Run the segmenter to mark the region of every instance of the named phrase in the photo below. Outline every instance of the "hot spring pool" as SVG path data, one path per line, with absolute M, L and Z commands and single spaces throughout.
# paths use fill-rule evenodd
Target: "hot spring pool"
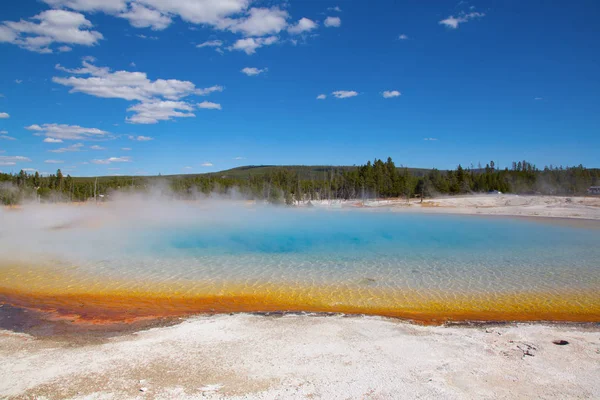
M 600 321 L 600 230 L 524 219 L 412 214 L 389 212 L 293 210 L 285 209 L 198 210 L 192 208 L 172 218 L 140 213 L 80 217 L 76 222 L 56 227 L 41 226 L 33 230 L 14 228 L 15 235 L 4 229 L 0 244 L 0 301 L 95 320 L 126 320 L 131 318 L 211 312 L 264 311 L 303 311 L 361 313 L 403 317 L 428 322 L 442 322 L 448 320 L 521 320 Z

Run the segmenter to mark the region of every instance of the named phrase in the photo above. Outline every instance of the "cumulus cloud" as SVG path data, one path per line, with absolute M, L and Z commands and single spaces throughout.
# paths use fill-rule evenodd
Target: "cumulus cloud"
M 111 133 L 95 128 L 87 128 L 76 125 L 58 124 L 53 123 L 51 124 L 46 124 L 38 125 L 36 124 L 25 127 L 25 129 L 36 132 L 37 135 L 42 135 L 51 140 L 43 140 L 48 143 L 59 143 L 65 140 L 74 140 L 101 139 L 112 138 Z
M 150 28 L 153 30 L 163 30 L 169 26 L 172 22 L 171 17 L 156 10 L 147 7 L 139 3 L 131 3 L 129 9 L 125 12 L 118 14 L 118 17 L 126 19 L 130 22 L 131 25 L 137 28 Z
M 229 30 L 235 33 L 239 32 L 246 36 L 262 36 L 279 33 L 286 28 L 289 15 L 287 11 L 279 9 L 277 6 L 272 8 L 252 8 L 250 9 L 247 17 L 237 20 L 234 24 L 229 27 Z
M 156 29 L 163 29 L 170 24 L 173 17 L 178 17 L 187 22 L 211 26 L 220 29 L 225 29 L 236 22 L 231 18 L 246 11 L 249 5 L 250 0 L 43 0 L 52 7 L 59 8 L 65 8 L 85 12 L 101 12 L 127 19 L 135 27 L 150 27 Z
M 154 139 L 151 137 L 139 135 L 139 136 L 130 135 L 127 137 L 131 140 L 138 141 L 150 141 Z
M 211 167 L 214 165 L 210 162 L 205 162 L 200 165 L 203 167 Z
M 220 104 L 206 101 L 204 101 L 198 104 L 198 108 L 203 109 L 210 109 L 221 110 L 222 108 Z
M 390 90 L 392 91 L 384 91 L 381 95 L 385 98 L 392 98 L 401 96 L 401 94 L 399 91 L 395 90 Z
M 4 112 L 0 112 L 0 119 L 6 119 L 10 117 L 10 115 L 8 113 Z
M 89 147 L 91 148 L 89 149 L 96 150 L 104 150 L 107 148 L 98 145 L 94 145 Z
M 0 139 L 5 140 L 11 140 L 9 141 L 18 140 L 14 137 L 10 136 L 8 136 L 6 131 L 2 131 L 1 133 L 0 131 Z
M 50 160 L 45 160 L 44 162 L 48 164 L 61 164 L 65 162 L 62 160 L 48 159 Z
M 100 32 L 92 30 L 93 24 L 82 14 L 65 10 L 46 10 L 27 20 L 13 21 L 3 21 L 0 25 L 0 42 L 11 43 L 28 50 L 40 53 L 53 53 L 51 45 L 55 43 L 74 45 L 93 46 L 104 37 Z
M 250 38 L 240 39 L 235 42 L 232 46 L 228 47 L 228 50 L 232 51 L 234 50 L 243 51 L 250 55 L 255 53 L 258 48 L 271 45 L 277 42 L 278 38 L 275 36 L 270 36 L 265 38 Z
M 354 97 L 358 95 L 359 94 L 355 91 L 346 91 L 342 90 L 340 91 L 336 91 L 332 92 L 332 95 L 337 98 L 340 99 Z
M 105 98 L 118 98 L 131 101 L 135 100 L 142 101 L 150 100 L 159 97 L 163 97 L 170 100 L 176 100 L 194 94 L 200 90 L 192 82 L 173 79 L 159 79 L 152 81 L 142 72 L 119 71 L 113 72 L 107 67 L 98 67 L 84 60 L 80 69 L 67 69 L 57 64 L 57 69 L 75 75 L 89 75 L 89 77 L 83 77 L 71 76 L 66 78 L 60 77 L 53 77 L 53 82 L 71 88 L 70 93 L 78 92 Z
M 317 23 L 307 18 L 301 18 L 295 25 L 288 27 L 288 32 L 291 34 L 300 34 L 306 32 L 308 32 L 317 28 L 318 27 Z
M 327 96 L 324 94 L 319 94 L 316 98 L 316 99 L 321 100 L 325 100 Z
M 130 162 L 132 161 L 131 157 L 125 156 L 123 157 L 112 157 L 105 159 L 97 159 L 91 160 L 92 163 L 96 164 L 107 165 L 105 164 L 119 163 Z
M 74 144 L 67 147 L 57 149 L 49 150 L 49 152 L 58 153 L 73 152 L 77 152 L 81 151 L 84 146 L 82 143 L 76 143 L 78 144 Z
M 31 159 L 27 157 L 21 156 L 0 156 L 0 165 L 7 166 L 15 165 L 20 162 L 31 162 Z
M 333 17 L 329 16 L 325 19 L 324 23 L 325 27 L 340 27 L 341 25 L 341 19 L 338 17 Z
M 399 40 L 406 40 L 410 38 L 405 34 L 400 34 L 398 37 Z
M 268 71 L 268 68 L 261 69 L 253 67 L 246 67 L 244 68 L 240 71 L 248 76 L 255 76 Z
M 126 8 L 128 0 L 41 0 L 50 6 L 56 8 L 67 8 L 84 12 L 97 12 L 114 13 L 122 11 Z
M 439 21 L 439 24 L 445 25 L 447 27 L 453 29 L 458 29 L 459 24 L 468 22 L 470 20 L 476 18 L 481 18 L 486 15 L 483 13 L 473 11 L 468 13 L 463 12 L 459 13 L 456 17 L 454 16 L 450 16 L 443 20 Z
M 126 122 L 138 124 L 154 124 L 160 121 L 169 120 L 175 117 L 194 117 L 192 104 L 181 99 L 193 95 L 204 95 L 223 90 L 223 87 L 217 85 L 206 88 L 197 88 L 193 82 L 173 79 L 162 79 L 150 80 L 144 72 L 117 71 L 113 72 L 108 68 L 95 66 L 92 60 L 84 60 L 80 69 L 70 69 L 57 65 L 56 69 L 73 75 L 66 78 L 60 77 L 53 77 L 54 82 L 71 88 L 70 93 L 78 92 L 104 98 L 118 98 L 130 101 L 139 101 L 126 110 L 135 114 L 126 118 Z
M 60 139 L 50 138 L 49 139 L 48 137 L 44 139 L 43 142 L 48 143 L 61 143 L 64 141 Z
M 62 53 L 67 52 L 73 51 L 72 50 L 72 48 L 68 46 L 59 46 L 57 50 Z
M 170 101 L 172 100 L 162 101 L 158 100 L 156 101 L 148 101 L 137 104 L 128 108 L 127 111 L 135 113 L 132 117 L 127 117 L 126 120 L 128 123 L 139 124 L 154 124 L 159 121 L 170 120 L 174 117 L 196 117 L 191 111 L 193 111 L 193 106 L 188 103 L 180 101 Z

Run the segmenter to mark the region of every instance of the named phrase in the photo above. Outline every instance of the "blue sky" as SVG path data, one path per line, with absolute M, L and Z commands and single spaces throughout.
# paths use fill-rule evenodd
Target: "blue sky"
M 600 168 L 600 4 L 596 1 L 375 1 L 125 0 L 21 0 L 0 3 L 0 170 L 52 172 L 59 168 L 73 176 L 211 172 L 248 164 L 361 164 L 370 159 L 392 157 L 398 165 L 445 168 L 495 161 L 501 168 L 523 158 L 539 165 L 576 165 Z

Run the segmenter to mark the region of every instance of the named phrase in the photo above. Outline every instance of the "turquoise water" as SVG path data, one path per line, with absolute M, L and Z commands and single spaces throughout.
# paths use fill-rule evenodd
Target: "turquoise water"
M 242 218 L 230 218 L 171 226 L 167 224 L 130 231 L 128 243 L 113 254 L 103 254 L 100 265 L 92 258 L 83 261 L 92 272 L 116 277 L 124 275 L 141 279 L 147 275 L 159 280 L 208 280 L 213 282 L 286 281 L 318 280 L 333 284 L 350 279 L 370 278 L 372 286 L 455 289 L 483 290 L 542 289 L 565 286 L 572 288 L 600 288 L 600 230 L 541 223 L 528 220 L 438 215 L 416 215 L 387 212 L 362 212 L 276 211 L 267 214 L 250 212 Z
M 393 212 L 258 209 L 231 212 L 191 214 L 183 218 L 111 223 L 93 229 L 79 228 L 58 231 L 39 240 L 34 248 L 58 261 L 48 270 L 52 275 L 31 282 L 31 286 L 49 290 L 60 287 L 92 293 L 155 293 L 182 296 L 261 296 L 289 308 L 328 309 L 423 309 L 429 307 L 444 310 L 469 309 L 543 311 L 559 308 L 561 312 L 590 313 L 600 316 L 600 229 L 522 219 L 413 214 Z M 41 275 L 37 270 L 13 279 L 30 280 Z M 57 244 L 69 241 L 69 251 Z

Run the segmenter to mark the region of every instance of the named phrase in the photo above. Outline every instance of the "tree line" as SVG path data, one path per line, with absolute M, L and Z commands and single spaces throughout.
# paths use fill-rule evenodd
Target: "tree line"
M 331 199 L 348 199 L 434 197 L 440 195 L 453 195 L 494 191 L 523 194 L 570 195 L 584 195 L 590 186 L 600 184 L 600 169 L 587 169 L 581 165 L 574 167 L 562 167 L 547 166 L 541 169 L 526 161 L 513 162 L 510 168 L 497 169 L 493 160 L 484 167 L 464 167 L 459 164 L 455 170 L 416 170 L 397 166 L 389 157 L 385 162 L 379 159 L 354 167 L 328 167 L 307 175 L 304 167 L 272 167 L 266 173 L 246 175 L 221 173 L 208 174 L 141 177 L 135 176 L 91 177 L 78 177 L 64 176 L 60 169 L 54 174 L 42 176 L 37 172 L 30 174 L 22 170 L 18 173 L 0 173 L 0 202 L 4 204 L 17 204 L 24 201 L 54 202 L 75 201 L 103 201 L 110 198 L 115 192 L 142 193 L 155 193 L 182 199 L 189 199 L 201 196 L 225 196 L 268 201 L 272 203 L 294 204 L 301 201 Z M 303 173 L 299 174 L 300 168 L 304 168 Z

